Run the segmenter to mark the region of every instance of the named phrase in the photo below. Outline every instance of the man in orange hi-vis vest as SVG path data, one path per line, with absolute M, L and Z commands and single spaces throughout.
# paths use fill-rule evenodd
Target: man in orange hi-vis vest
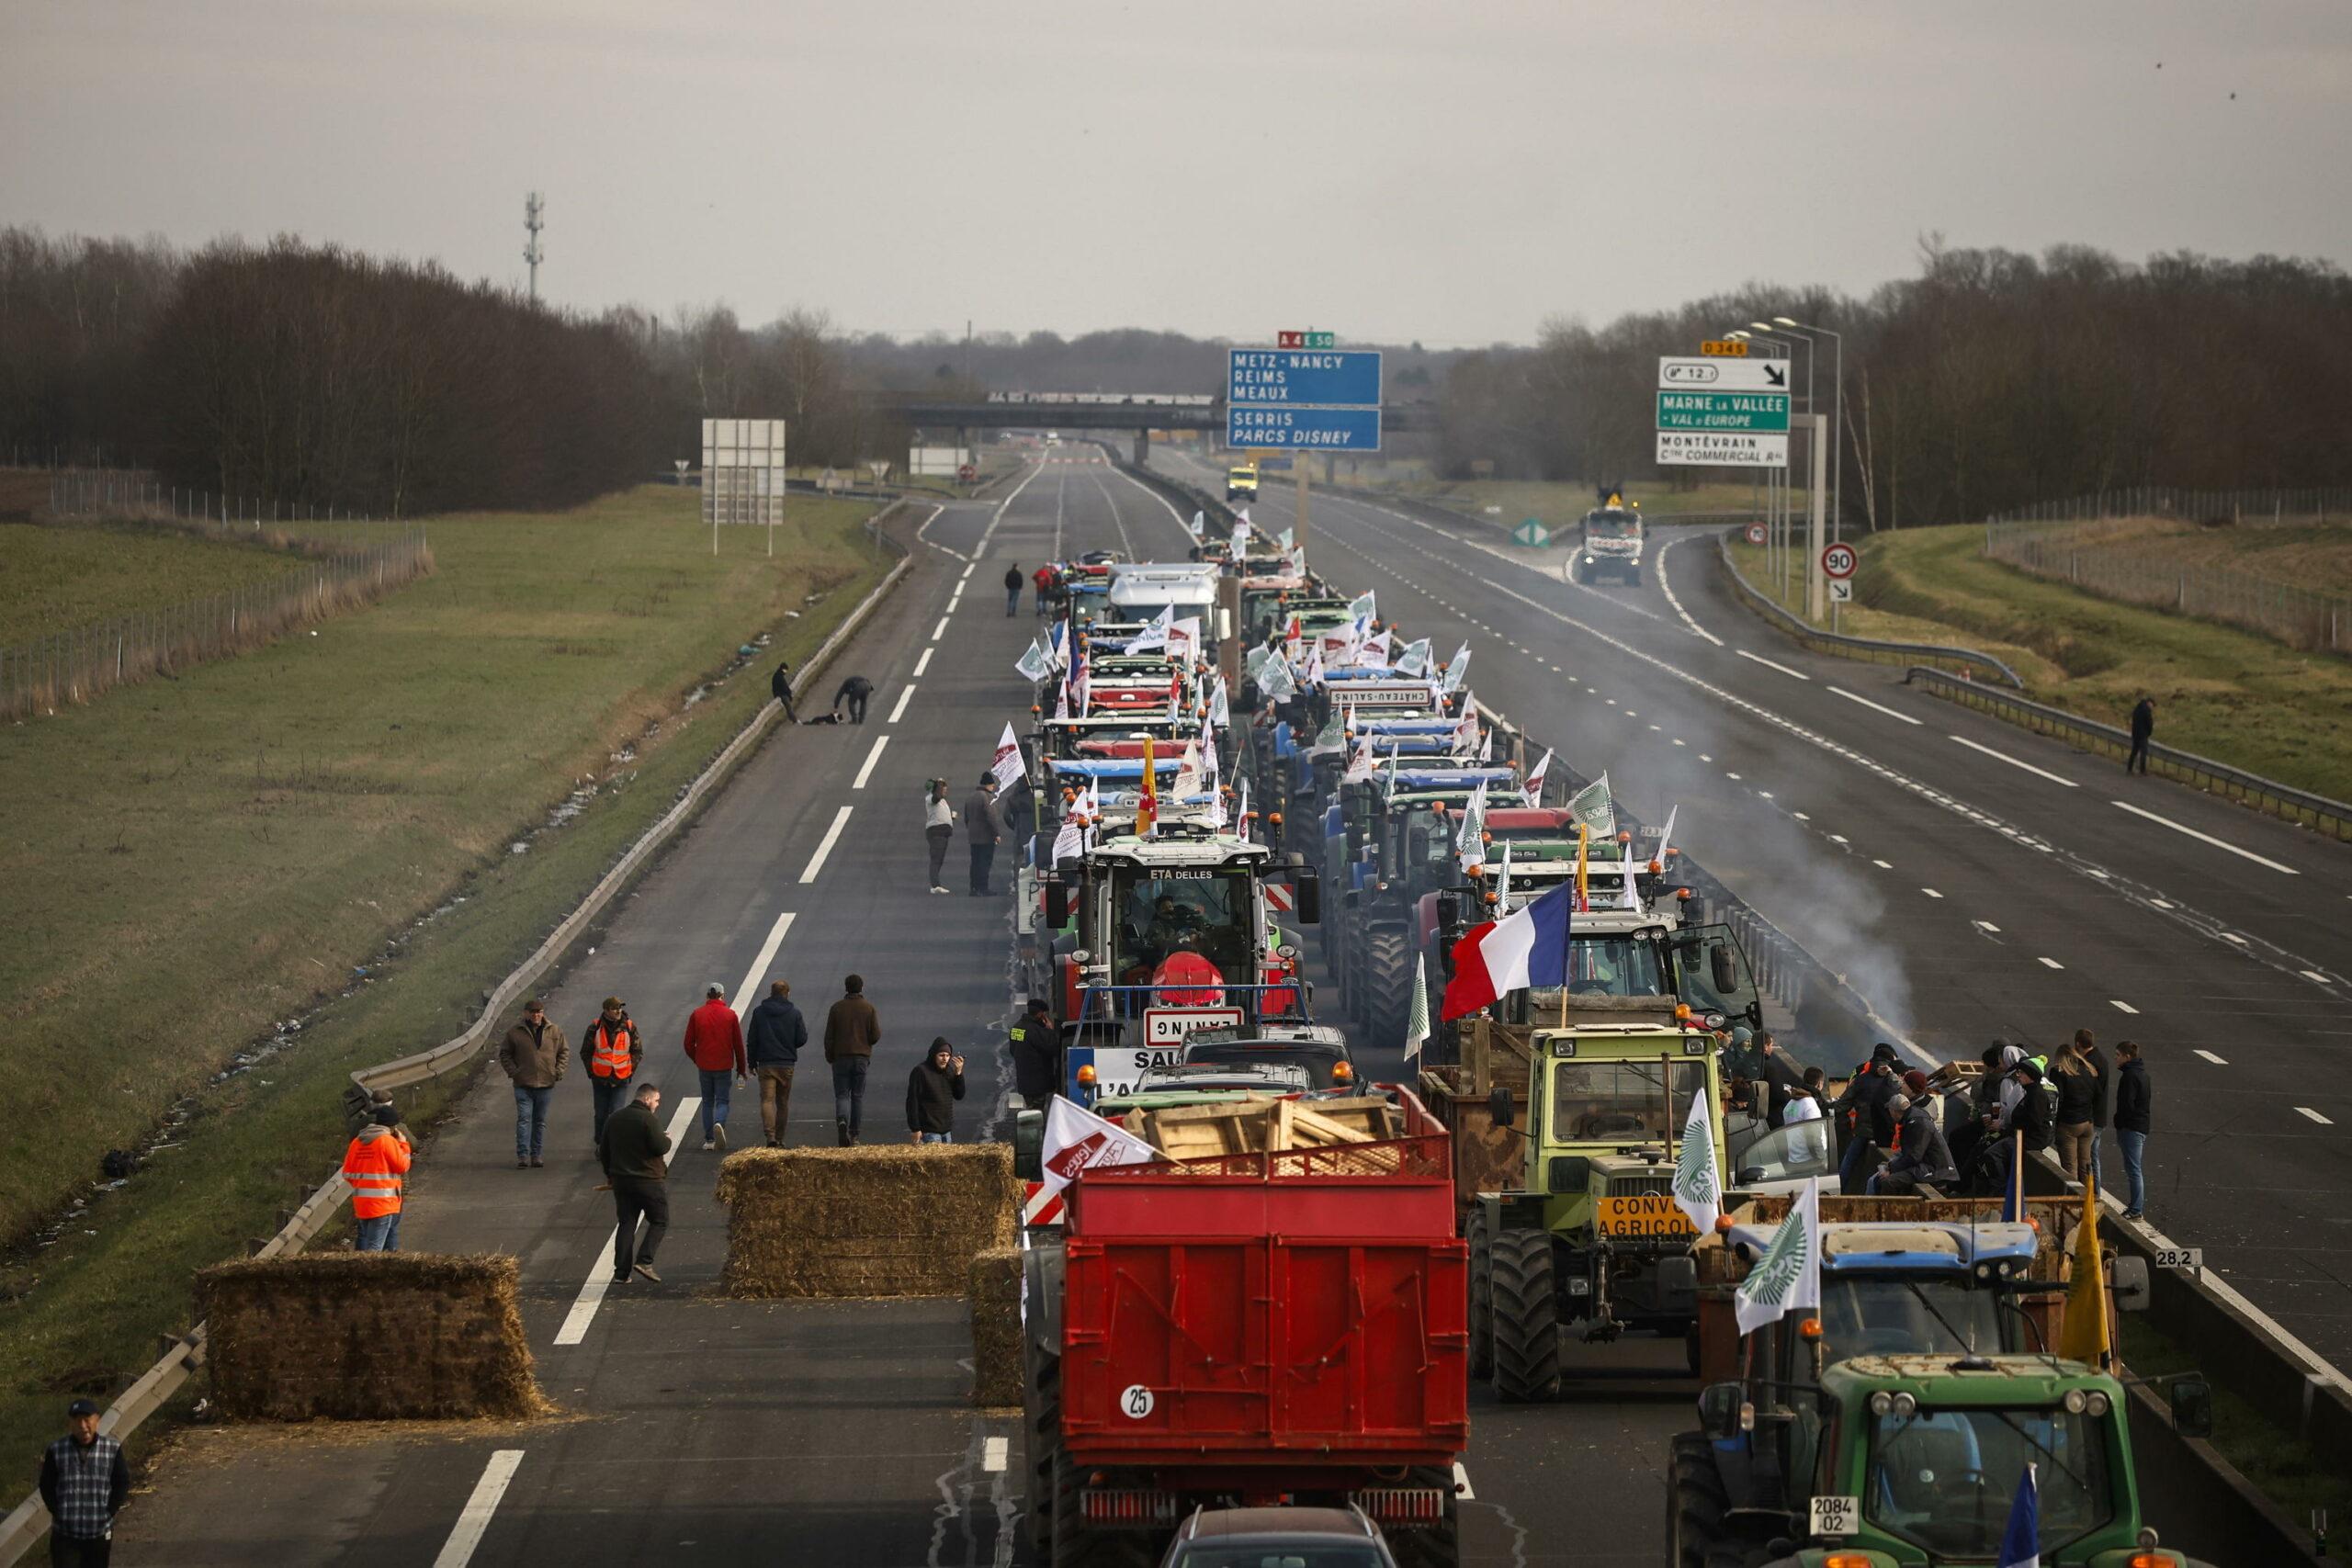
M 592 1087 L 594 1104 L 594 1146 L 601 1148 L 606 1120 L 629 1099 L 631 1082 L 641 1062 L 643 1049 L 640 1032 L 622 998 L 615 996 L 605 998 L 600 1014 L 582 1033 L 581 1050 Z
M 396 1251 L 405 1175 L 411 1168 L 413 1154 L 409 1140 L 399 1129 L 399 1112 L 388 1103 L 376 1108 L 373 1120 L 348 1145 L 342 1173 L 353 1190 L 354 1214 L 358 1223 L 356 1251 Z

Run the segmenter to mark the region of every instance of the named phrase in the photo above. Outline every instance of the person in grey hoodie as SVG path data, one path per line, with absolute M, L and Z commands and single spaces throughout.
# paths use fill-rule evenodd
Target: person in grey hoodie
M 808 1043 L 808 1030 L 799 1010 L 789 1000 L 790 984 L 779 978 L 772 983 L 771 995 L 753 1008 L 747 1023 L 748 1061 L 758 1081 L 762 1119 L 767 1147 L 784 1147 L 787 1126 L 789 1100 L 799 1051 Z

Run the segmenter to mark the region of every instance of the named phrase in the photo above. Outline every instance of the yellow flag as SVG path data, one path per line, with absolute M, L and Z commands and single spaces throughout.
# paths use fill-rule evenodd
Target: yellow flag
M 2095 1179 L 2086 1178 L 2083 1217 L 2078 1228 L 2073 1263 L 2073 1274 L 2059 1351 L 2062 1356 L 2100 1368 L 2106 1367 L 2111 1348 L 2106 1312 L 2102 1255 L 2098 1228 L 2098 1212 Z

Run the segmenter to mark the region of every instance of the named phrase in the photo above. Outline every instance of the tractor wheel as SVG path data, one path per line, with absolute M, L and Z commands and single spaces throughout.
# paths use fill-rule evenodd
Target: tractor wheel
M 1561 1379 L 1559 1327 L 1551 1235 L 1541 1229 L 1507 1229 L 1498 1231 L 1491 1240 L 1489 1274 L 1495 1388 L 1505 1403 L 1539 1403 L 1557 1398 Z
M 1033 1551 L 1039 1562 L 1050 1561 L 1055 1511 L 1055 1460 L 1060 1450 L 1059 1357 L 1044 1352 L 1032 1339 L 1025 1345 L 1024 1450 L 1028 1461 L 1029 1483 L 1026 1489 L 1026 1525 Z
M 1494 1361 L 1494 1343 L 1490 1276 L 1491 1227 L 1484 1204 L 1472 1209 L 1465 1234 L 1468 1246 L 1468 1375 L 1475 1380 L 1485 1380 L 1492 1376 Z
M 1701 1433 L 1683 1433 L 1672 1438 L 1672 1471 L 1667 1501 L 1668 1559 L 1671 1568 L 1759 1568 L 1771 1553 L 1727 1519 L 1731 1500 L 1707 1438 Z
M 1396 1529 L 1386 1533 L 1386 1543 L 1398 1568 L 1459 1568 L 1461 1558 L 1459 1526 L 1459 1500 L 1454 1492 L 1455 1479 L 1452 1467 L 1415 1467 L 1407 1474 L 1407 1486 L 1443 1488 L 1447 1495 L 1440 1521 L 1430 1527 Z
M 1412 976 L 1403 931 L 1386 931 L 1372 934 L 1367 944 L 1367 976 L 1366 997 L 1370 1039 L 1376 1047 L 1401 1050 L 1410 1010 Z

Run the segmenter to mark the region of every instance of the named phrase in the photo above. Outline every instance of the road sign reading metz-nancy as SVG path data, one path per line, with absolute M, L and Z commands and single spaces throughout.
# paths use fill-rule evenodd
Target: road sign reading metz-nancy
M 1786 393 L 1661 390 L 1657 395 L 1657 429 L 1663 431 L 1695 431 L 1786 434 L 1790 427 L 1790 398 Z
M 1286 349 L 1236 349 L 1229 351 L 1228 404 L 1377 408 L 1382 399 L 1382 355 L 1376 351 L 1315 351 Z

